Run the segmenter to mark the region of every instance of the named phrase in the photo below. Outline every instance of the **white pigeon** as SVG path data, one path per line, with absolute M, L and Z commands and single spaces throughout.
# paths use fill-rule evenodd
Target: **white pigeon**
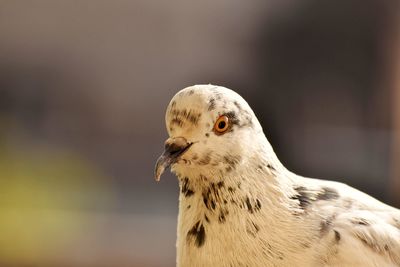
M 158 160 L 155 169 L 155 176 L 158 181 L 162 173 L 169 166 L 179 179 L 180 189 L 177 235 L 177 266 L 190 267 L 202 266 L 213 267 L 224 266 L 228 267 L 305 266 L 400 266 L 400 211 L 342 183 L 301 177 L 289 171 L 281 164 L 264 134 L 261 126 L 252 110 L 244 99 L 232 90 L 215 85 L 195 85 L 182 90 L 175 95 L 169 104 L 166 113 L 166 123 L 169 137 L 165 143 L 165 151 Z

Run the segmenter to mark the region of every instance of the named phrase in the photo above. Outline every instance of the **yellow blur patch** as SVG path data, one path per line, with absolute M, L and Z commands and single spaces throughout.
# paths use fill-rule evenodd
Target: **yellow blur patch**
M 112 206 L 113 200 L 112 186 L 86 161 L 70 153 L 50 151 L 32 150 L 36 152 L 11 152 L 0 148 L 0 263 L 17 265 L 22 264 L 49 264 L 57 262 L 59 257 L 62 257 L 64 251 L 79 241 L 79 237 L 88 224 L 86 213 L 94 209 L 105 208 Z

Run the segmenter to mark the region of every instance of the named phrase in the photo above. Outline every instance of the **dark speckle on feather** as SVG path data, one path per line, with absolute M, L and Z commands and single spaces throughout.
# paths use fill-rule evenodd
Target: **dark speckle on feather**
M 301 242 L 300 244 L 303 248 L 307 248 L 306 249 L 311 247 L 311 243 L 309 242 Z
M 235 99 L 234 104 L 237 108 L 239 113 L 243 112 L 242 111 L 242 108 L 239 103 L 238 103 Z
M 338 244 L 339 242 L 341 238 L 341 237 L 340 233 L 336 230 L 334 230 L 335 240 Z
M 272 171 L 276 171 L 276 170 L 271 164 L 267 164 L 267 167 Z
M 224 162 L 227 166 L 227 172 L 229 168 L 229 172 L 230 171 L 233 169 L 235 169 L 237 164 L 241 161 L 241 157 L 238 155 L 232 155 L 228 154 L 223 157 Z
M 252 120 L 252 116 L 246 111 L 242 111 L 241 114 L 241 120 L 239 120 L 238 115 L 233 111 L 231 111 L 225 114 L 229 119 L 229 120 L 232 125 L 236 125 L 239 128 L 248 127 L 252 127 L 253 123 Z
M 189 197 L 193 195 L 194 193 L 195 192 L 188 187 L 190 187 L 189 183 L 189 180 L 186 176 L 182 181 L 181 189 L 182 195 L 183 193 L 185 197 Z
M 367 219 L 356 217 L 358 218 L 353 218 L 351 219 L 351 223 L 355 224 L 356 225 L 369 226 L 370 224 L 370 223 Z
M 317 199 L 320 200 L 325 200 L 336 199 L 340 196 L 339 195 L 336 189 L 331 188 L 327 187 L 323 187 L 321 192 L 317 194 Z
M 232 111 L 225 114 L 225 116 L 227 116 L 231 125 L 239 125 L 239 120 L 235 112 Z
M 197 125 L 199 120 L 202 114 L 193 110 L 181 109 L 177 109 L 173 108 L 170 112 L 172 118 L 171 123 L 171 124 L 175 124 L 181 127 L 182 127 L 185 122 L 189 123 L 193 125 Z
M 218 218 L 219 223 L 225 223 L 226 220 L 225 213 L 221 211 Z
M 259 231 L 259 226 L 253 222 L 252 223 L 257 232 Z
M 259 231 L 260 229 L 258 225 L 252 221 L 247 221 L 246 224 L 246 232 L 251 235 L 251 236 L 256 237 L 256 235 Z
M 179 119 L 181 118 L 176 117 L 171 120 L 171 125 L 175 125 L 174 124 L 180 127 L 184 126 L 183 125 L 183 120 Z
M 202 225 L 199 220 L 191 229 L 187 234 L 187 241 L 190 241 L 194 239 L 194 242 L 197 247 L 201 247 L 204 244 L 206 235 L 205 234 L 205 230 L 203 225 Z
M 291 199 L 296 200 L 298 200 L 301 208 L 304 209 L 309 205 L 312 203 L 313 199 L 312 200 L 312 195 L 306 188 L 302 186 L 298 186 L 293 189 L 297 192 L 296 193 L 295 195 L 291 197 Z
M 210 210 L 215 210 L 216 206 L 216 203 L 214 198 L 216 197 L 215 192 L 216 191 L 212 191 L 209 187 L 208 190 L 203 192 L 202 197 L 203 195 L 203 201 L 206 208 Z
M 216 102 L 214 98 L 211 98 L 209 101 L 208 111 L 210 111 L 214 110 L 216 106 Z
M 214 210 L 216 206 L 215 201 L 212 199 L 211 198 L 210 205 L 211 203 L 211 208 Z
M 209 193 L 203 193 L 203 200 L 204 204 L 206 207 L 206 208 L 210 209 L 209 198 Z
M 294 188 L 294 189 L 296 193 L 291 198 L 291 199 L 299 201 L 299 205 L 301 209 L 305 209 L 314 202 L 317 201 L 326 200 L 326 201 L 339 198 L 339 195 L 336 189 L 331 188 L 327 187 L 324 187 L 319 190 L 311 189 L 309 189 L 303 186 L 298 186 Z
M 249 212 L 252 213 L 253 213 L 253 208 L 250 201 L 249 197 L 246 197 L 245 202 L 246 205 Z
M 255 208 L 256 210 L 260 210 L 261 208 L 261 203 L 258 198 L 257 200 L 256 198 L 256 203 Z

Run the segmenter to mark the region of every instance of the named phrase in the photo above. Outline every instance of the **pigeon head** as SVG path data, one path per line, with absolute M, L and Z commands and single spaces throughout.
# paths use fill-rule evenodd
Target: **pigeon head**
M 196 85 L 180 90 L 172 99 L 168 106 L 165 119 L 169 137 L 165 143 L 165 150 L 156 163 L 155 172 L 155 177 L 157 181 L 165 169 L 170 166 L 172 171 L 181 177 L 194 177 L 204 173 L 222 175 L 233 171 L 241 166 L 252 157 L 265 138 L 260 125 L 252 110 L 244 99 L 233 91 L 224 87 L 209 85 Z

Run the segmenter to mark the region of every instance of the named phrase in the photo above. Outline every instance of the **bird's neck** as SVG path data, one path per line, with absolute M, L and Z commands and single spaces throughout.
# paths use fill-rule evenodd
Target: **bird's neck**
M 196 174 L 179 178 L 180 192 L 180 213 L 191 210 L 199 216 L 204 215 L 211 217 L 218 215 L 226 210 L 233 210 L 254 213 L 261 209 L 261 205 L 267 210 L 284 210 L 290 198 L 285 192 L 291 192 L 292 184 L 292 174 L 284 168 L 282 164 L 277 160 L 271 161 L 264 158 L 254 158 L 239 166 L 234 171 L 223 174 L 210 172 L 205 174 Z
M 277 161 L 270 160 L 266 157 L 253 158 L 241 166 L 237 166 L 235 170 L 222 176 L 203 175 L 199 174 L 188 177 L 180 178 L 180 200 L 178 224 L 178 263 L 190 264 L 190 257 L 198 257 L 198 249 L 206 250 L 218 258 L 219 254 L 212 251 L 228 251 L 240 248 L 234 246 L 252 246 L 257 243 L 266 242 L 266 238 L 276 246 L 276 251 L 284 250 L 287 243 L 283 236 L 291 236 L 286 233 L 297 230 L 292 227 L 289 198 L 285 192 L 290 192 L 287 188 L 291 187 L 290 173 Z M 237 237 L 241 237 L 241 242 L 237 242 Z M 220 240 L 216 239 L 217 236 L 224 239 Z M 218 261 L 209 263 L 213 264 Z

